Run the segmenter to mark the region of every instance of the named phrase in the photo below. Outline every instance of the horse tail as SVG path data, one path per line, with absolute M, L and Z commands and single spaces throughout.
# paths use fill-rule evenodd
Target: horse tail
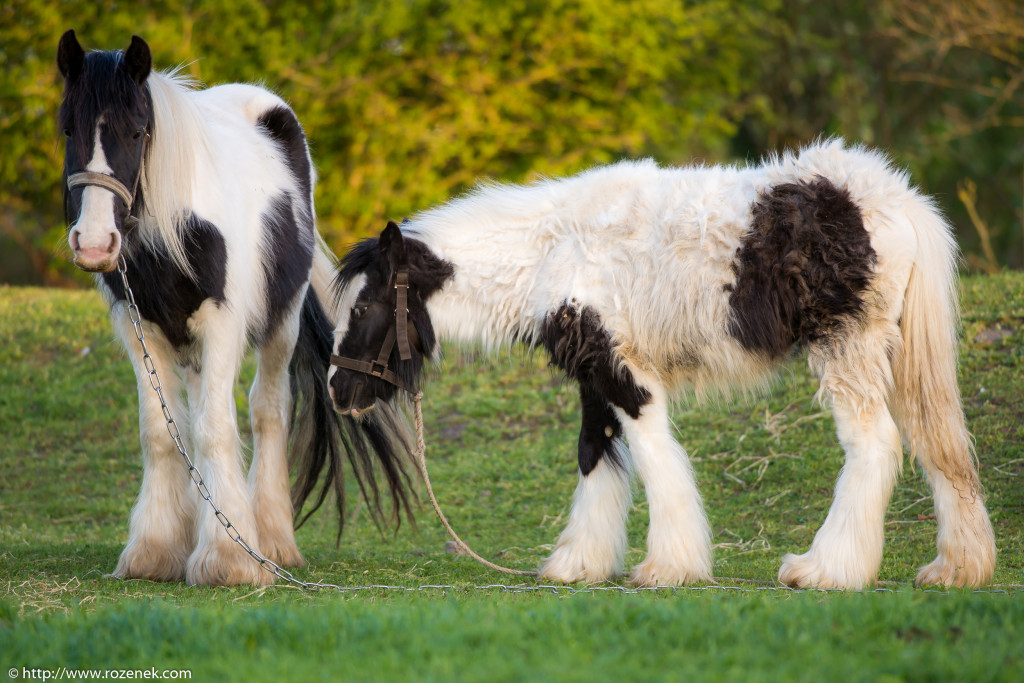
M 930 199 L 917 195 L 909 203 L 908 216 L 917 238 L 917 249 L 904 299 L 900 327 L 902 343 L 894 358 L 894 415 L 910 454 L 924 467 L 935 496 L 935 507 L 939 528 L 939 559 L 918 576 L 919 582 L 964 585 L 975 585 L 991 580 L 995 559 L 994 535 L 984 507 L 972 440 L 965 423 L 957 380 L 959 315 L 957 266 L 958 250 L 949 225 Z
M 962 483 L 966 493 L 978 494 L 980 486 L 974 471 L 971 440 L 964 421 L 956 375 L 959 314 L 956 266 L 957 250 L 947 225 L 934 207 L 916 207 L 911 219 L 917 235 L 917 252 L 905 294 L 901 320 L 902 352 L 896 355 L 894 366 L 896 398 L 894 412 L 912 456 L 923 463 L 933 463 L 943 472 Z
M 388 436 L 400 433 L 396 423 L 358 422 L 349 416 L 341 416 L 334 411 L 327 384 L 327 374 L 332 347 L 334 325 L 329 318 L 314 287 L 307 289 L 300 316 L 300 331 L 291 362 L 292 392 L 295 399 L 292 420 L 291 464 L 296 476 L 291 493 L 298 528 L 322 505 L 332 490 L 339 519 L 338 540 L 344 528 L 346 495 L 344 477 L 344 458 L 348 459 L 361 494 L 367 504 L 375 524 L 381 528 L 389 516 L 398 526 L 403 510 L 412 524 L 411 481 L 405 469 L 402 454 L 408 452 L 406 441 Z M 382 471 L 392 502 L 391 515 L 384 514 L 376 469 Z M 327 473 L 318 493 L 317 485 L 325 468 Z M 303 508 L 312 497 L 310 508 L 303 515 Z

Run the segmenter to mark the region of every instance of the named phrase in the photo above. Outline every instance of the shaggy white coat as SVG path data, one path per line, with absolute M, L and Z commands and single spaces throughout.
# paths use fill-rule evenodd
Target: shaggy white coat
M 922 464 L 934 490 L 939 530 L 938 557 L 917 575 L 920 582 L 948 585 L 978 585 L 991 579 L 995 555 L 993 534 L 982 500 L 956 386 L 956 250 L 950 229 L 930 199 L 920 194 L 882 154 L 829 139 L 754 166 L 661 168 L 651 161 L 626 161 L 561 179 L 548 179 L 524 186 L 486 184 L 467 196 L 414 216 L 401 230 L 455 266 L 455 276 L 427 304 L 438 338 L 500 346 L 525 335 L 537 339 L 545 316 L 567 300 L 596 309 L 612 338 L 617 358 L 653 396 L 635 421 L 618 409 L 633 467 L 646 488 L 651 514 L 647 558 L 633 569 L 633 580 L 641 585 L 685 583 L 712 578 L 711 534 L 688 457 L 670 433 L 669 402 L 693 391 L 698 397 L 760 388 L 770 382 L 772 367 L 729 335 L 729 286 L 735 281 L 737 254 L 751 226 L 751 207 L 760 194 L 779 184 L 825 178 L 848 191 L 860 211 L 878 261 L 865 300 L 865 323 L 833 349 L 810 348 L 809 363 L 821 381 L 820 397 L 831 406 L 847 461 L 838 479 L 832 508 L 808 552 L 784 557 L 779 580 L 795 586 L 860 588 L 876 581 L 882 552 L 884 512 L 902 463 L 901 437 Z M 563 582 L 607 580 L 621 571 L 630 480 L 603 464 L 579 482 L 567 527 L 540 573 Z
M 286 450 L 291 407 L 288 367 L 299 330 L 299 315 L 306 288 L 301 288 L 273 337 L 257 349 L 258 372 L 249 397 L 255 452 L 246 482 L 233 391 L 250 330 L 263 329 L 267 314 L 264 256 L 280 246 L 267 243 L 262 221 L 271 200 L 285 191 L 299 197 L 299 187 L 278 147 L 255 124 L 262 113 L 286 103 L 271 92 L 253 85 L 231 84 L 198 91 L 182 76 L 153 72 L 148 79 L 155 123 L 145 171 L 148 188 L 138 229 L 143 242 L 169 254 L 179 269 L 192 273 L 182 245 L 181 223 L 188 213 L 214 224 L 226 242 L 227 256 L 224 305 L 207 300 L 188 320 L 200 372 L 185 364 L 157 326 L 144 322 L 144 332 L 171 414 L 217 504 L 251 546 L 280 565 L 294 566 L 303 563 L 294 536 Z M 210 505 L 198 497 L 182 458 L 171 439 L 124 302 L 116 302 L 100 277 L 96 281 L 111 306 L 113 324 L 134 366 L 137 375 L 144 470 L 141 490 L 131 515 L 128 541 L 114 572 L 115 576 L 187 581 L 194 584 L 265 584 L 273 578 L 228 537 Z M 116 232 L 111 191 L 88 185 L 83 192 L 83 210 L 75 223 L 78 239 L 105 246 Z M 321 300 L 330 301 L 327 290 L 333 264 L 317 247 L 313 278 Z M 299 226 L 310 221 L 311 198 L 291 203 Z M 95 154 L 86 169 L 109 173 L 97 131 Z

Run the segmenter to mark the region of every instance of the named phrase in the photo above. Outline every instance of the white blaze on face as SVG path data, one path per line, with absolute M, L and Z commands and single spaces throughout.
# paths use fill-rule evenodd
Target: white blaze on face
M 87 185 L 83 187 L 80 213 L 69 233 L 69 244 L 74 254 L 74 261 L 80 268 L 90 271 L 109 271 L 114 268 L 119 252 L 121 238 L 115 222 L 116 197 L 112 191 L 102 187 Z M 93 156 L 84 170 L 111 175 L 113 172 L 107 161 L 102 147 L 101 136 L 103 121 L 102 116 L 96 125 Z

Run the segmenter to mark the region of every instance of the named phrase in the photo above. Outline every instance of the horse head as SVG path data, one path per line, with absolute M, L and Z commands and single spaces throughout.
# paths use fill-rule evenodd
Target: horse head
M 77 266 L 90 272 L 109 272 L 116 267 L 124 235 L 138 222 L 135 216 L 142 201 L 137 191 L 144 164 L 147 144 L 153 127 L 151 98 L 145 85 L 153 64 L 147 42 L 134 35 L 129 46 L 123 51 L 85 53 L 72 30 L 68 30 L 60 39 L 57 62 L 64 81 L 64 94 L 59 114 L 59 124 L 66 138 L 64 169 L 64 201 L 69 243 Z
M 335 283 L 342 313 L 335 332 L 334 351 L 328 382 L 336 411 L 358 417 L 372 409 L 378 400 L 390 401 L 399 390 L 416 393 L 425 358 L 431 357 L 436 347 L 436 338 L 426 304 L 428 298 L 454 274 L 453 266 L 430 252 L 422 242 L 404 235 L 394 222 L 389 222 L 379 237 L 361 241 L 343 260 Z

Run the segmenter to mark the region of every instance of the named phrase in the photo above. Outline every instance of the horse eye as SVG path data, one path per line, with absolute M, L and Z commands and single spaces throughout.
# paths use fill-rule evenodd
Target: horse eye
M 367 306 L 363 305 L 357 305 L 352 308 L 351 314 L 353 318 L 357 319 L 362 318 L 365 314 L 367 310 Z
M 70 128 L 64 128 L 63 130 L 63 134 L 67 137 L 71 137 L 72 133 Z
M 138 140 L 143 134 L 144 130 L 140 128 L 134 133 L 133 138 L 134 140 Z

